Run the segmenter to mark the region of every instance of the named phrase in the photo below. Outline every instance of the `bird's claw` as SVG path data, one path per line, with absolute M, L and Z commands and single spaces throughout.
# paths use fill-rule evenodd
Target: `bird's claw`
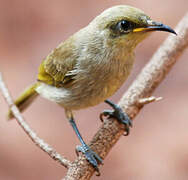
M 132 122 L 128 115 L 122 111 L 122 109 L 116 104 L 115 104 L 112 102 L 108 100 L 105 100 L 105 102 L 111 106 L 114 110 L 105 110 L 100 114 L 100 118 L 102 122 L 103 121 L 103 117 L 107 117 L 106 116 L 109 118 L 111 117 L 115 118 L 121 123 L 125 125 L 125 132 L 127 133 L 123 134 L 126 136 L 129 135 L 130 129 L 131 126 L 132 128 Z
M 85 156 L 86 158 L 89 162 L 93 166 L 97 173 L 97 174 L 95 175 L 100 176 L 99 168 L 98 167 L 98 163 L 103 164 L 103 160 L 92 150 L 91 149 L 90 147 L 85 144 L 86 145 L 78 146 L 76 148 L 76 152 L 78 156 L 78 152 L 82 152 Z
M 99 116 L 101 121 L 104 122 L 103 116 L 104 117 L 108 117 L 109 118 L 113 116 L 113 110 L 104 110 L 101 114 L 100 112 L 100 116 Z

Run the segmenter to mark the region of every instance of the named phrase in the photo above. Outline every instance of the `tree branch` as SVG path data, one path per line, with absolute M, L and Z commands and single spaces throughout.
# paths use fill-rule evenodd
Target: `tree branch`
M 152 93 L 166 76 L 178 59 L 178 58 L 182 53 L 188 45 L 188 12 L 182 20 L 181 20 L 176 29 L 178 36 L 170 35 L 153 56 L 150 61 L 144 68 L 125 94 L 124 94 L 119 103 L 123 110 L 132 118 L 133 118 L 137 115 L 144 104 L 138 103 L 140 99 L 149 97 Z M 123 133 L 122 126 L 116 121 L 110 119 L 104 121 L 104 122 L 98 131 L 93 138 L 90 143 L 91 148 L 101 157 L 104 159 Z M 73 163 L 68 170 L 67 174 L 63 180 L 71 180 L 76 179 L 83 180 L 90 179 L 94 172 L 94 169 L 89 164 L 82 153 Z
M 149 96 L 151 97 L 142 98 L 137 101 L 137 106 L 143 105 L 141 106 L 148 104 L 152 102 L 156 102 L 157 101 L 162 100 L 162 97 L 157 97 L 157 98 L 153 96 Z
M 45 152 L 52 158 L 57 161 L 62 165 L 67 168 L 68 168 L 71 166 L 71 162 L 67 159 L 64 157 L 63 157 L 58 153 L 51 147 L 40 138 L 37 135 L 29 126 L 25 121 L 22 116 L 18 109 L 14 104 L 9 92 L 3 80 L 2 75 L 0 72 L 0 89 L 11 110 L 18 123 L 26 133 L 33 142 L 41 149 Z

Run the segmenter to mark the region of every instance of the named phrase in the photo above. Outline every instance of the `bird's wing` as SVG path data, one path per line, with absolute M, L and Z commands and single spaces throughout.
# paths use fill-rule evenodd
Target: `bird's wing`
M 61 87 L 70 84 L 70 82 L 74 79 L 72 78 L 74 75 L 70 73 L 69 72 L 73 70 L 76 64 L 76 58 L 77 58 L 74 52 L 75 47 L 74 47 L 72 38 L 69 38 L 68 40 L 61 44 L 55 49 L 44 59 L 39 68 L 38 80 L 47 84 L 56 86 L 57 87 Z

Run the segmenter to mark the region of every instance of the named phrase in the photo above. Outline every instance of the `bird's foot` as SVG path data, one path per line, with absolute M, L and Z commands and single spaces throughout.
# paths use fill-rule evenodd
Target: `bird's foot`
M 103 160 L 96 154 L 98 153 L 96 153 L 92 150 L 91 149 L 88 145 L 84 144 L 85 145 L 79 146 L 76 147 L 76 152 L 78 156 L 78 152 L 82 152 L 85 156 L 86 158 L 92 166 L 93 166 L 97 173 L 97 176 L 100 176 L 100 174 L 98 166 L 99 164 L 103 164 Z
M 100 118 L 102 122 L 103 120 L 103 116 L 106 116 L 104 117 L 108 116 L 109 118 L 112 117 L 116 119 L 121 123 L 125 125 L 125 132 L 127 133 L 123 134 L 126 136 L 129 135 L 130 129 L 131 126 L 132 128 L 132 121 L 126 113 L 124 113 L 122 109 L 116 104 L 115 104 L 112 102 L 108 100 L 105 100 L 105 102 L 111 106 L 114 110 L 105 110 L 100 114 Z

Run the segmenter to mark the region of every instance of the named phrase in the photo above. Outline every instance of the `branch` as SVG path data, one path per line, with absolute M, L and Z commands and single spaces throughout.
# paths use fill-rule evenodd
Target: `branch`
M 138 103 L 141 99 L 145 98 L 150 97 L 152 93 L 166 76 L 176 62 L 178 58 L 182 53 L 188 45 L 188 12 L 182 20 L 181 20 L 176 29 L 178 36 L 170 35 L 157 51 L 151 59 L 149 63 L 143 69 L 140 74 L 120 100 L 119 104 L 124 111 L 133 119 L 138 113 L 145 103 Z M 109 119 L 104 121 L 104 122 L 98 131 L 93 138 L 90 143 L 90 147 L 103 159 L 105 158 L 111 149 L 123 134 L 122 125 L 112 119 Z M 63 180 L 69 180 L 78 179 L 83 180 L 90 179 L 94 172 L 94 170 L 89 164 L 82 153 L 73 163 L 68 170 L 67 174 Z
M 0 89 L 11 110 L 18 123 L 26 133 L 33 142 L 41 149 L 45 152 L 52 158 L 57 161 L 62 165 L 67 168 L 70 167 L 71 163 L 71 162 L 64 157 L 63 157 L 59 154 L 51 147 L 40 138 L 37 135 L 29 126 L 25 121 L 22 116 L 18 109 L 14 104 L 9 92 L 3 80 L 2 75 L 0 72 Z
M 146 104 L 150 104 L 149 103 L 158 101 L 163 99 L 164 98 L 160 97 L 157 98 L 153 96 L 149 96 L 151 97 L 142 98 L 137 101 L 137 106 L 141 106 L 140 105 L 142 106 Z

